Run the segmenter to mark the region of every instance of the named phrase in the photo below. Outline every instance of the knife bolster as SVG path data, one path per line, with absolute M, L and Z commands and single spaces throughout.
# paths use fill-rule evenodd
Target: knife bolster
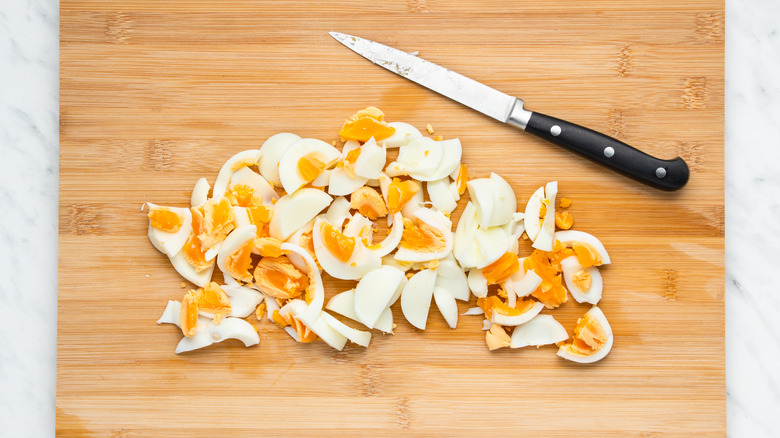
M 520 99 L 516 99 L 507 119 L 506 122 L 508 124 L 525 130 L 527 126 L 531 116 L 532 112 L 524 109 L 524 101 Z

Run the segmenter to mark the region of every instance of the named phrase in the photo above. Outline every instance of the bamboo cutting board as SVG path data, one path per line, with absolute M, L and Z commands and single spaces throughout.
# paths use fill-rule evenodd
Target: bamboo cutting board
M 152 436 L 303 435 L 616 436 L 654 437 L 725 434 L 723 127 L 724 2 L 571 1 L 502 2 L 417 0 L 378 2 L 170 1 L 61 1 L 61 113 L 57 432 L 62 436 Z M 344 119 L 369 104 L 381 107 L 390 121 L 404 121 L 423 129 L 429 123 L 445 138 L 460 137 L 471 178 L 498 172 L 514 186 L 521 208 L 536 188 L 557 179 L 561 196 L 571 197 L 575 228 L 601 237 L 614 262 L 602 270 L 606 289 L 601 305 L 616 334 L 612 353 L 600 363 L 585 367 L 558 359 L 553 348 L 487 351 L 479 317 L 461 317 L 456 330 L 450 330 L 433 307 L 426 332 L 414 330 L 395 308 L 396 334 L 376 334 L 368 350 L 353 345 L 338 353 L 320 342 L 300 346 L 266 320 L 257 324 L 262 342 L 249 349 L 232 340 L 177 357 L 173 351 L 180 337 L 175 327 L 155 325 L 167 301 L 183 297 L 182 280 L 147 240 L 143 202 L 186 207 L 193 183 L 203 175 L 212 183 L 223 161 L 238 151 L 259 146 L 268 136 L 286 131 L 331 142 Z M 351 33 L 408 50 L 525 100 L 527 107 L 605 132 L 662 158 L 684 157 L 693 171 L 688 187 L 676 193 L 657 192 L 463 107 L 368 63 L 327 36 L 329 30 Z M 571 300 L 553 313 L 569 330 L 587 307 Z M 328 288 L 329 297 L 345 284 Z

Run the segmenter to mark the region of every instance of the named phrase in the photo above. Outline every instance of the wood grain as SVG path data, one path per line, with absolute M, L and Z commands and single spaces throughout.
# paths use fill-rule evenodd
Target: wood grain
M 414 0 L 381 2 L 169 1 L 62 1 L 61 6 L 60 214 L 57 397 L 57 431 L 60 436 L 215 436 L 257 434 L 294 436 L 449 435 L 656 437 L 725 434 L 723 130 L 724 2 L 568 1 L 502 2 Z M 558 179 L 561 195 L 572 199 L 575 228 L 600 236 L 614 262 L 603 271 L 605 290 L 601 306 L 614 328 L 614 351 L 598 365 L 578 366 L 556 358 L 554 348 L 487 351 L 479 317 L 462 317 L 455 331 L 433 310 L 426 332 L 414 331 L 396 308 L 396 335 L 376 335 L 368 349 L 351 346 L 338 353 L 320 342 L 301 346 L 267 321 L 257 323 L 262 343 L 247 350 L 232 340 L 180 357 L 172 353 L 180 335 L 175 328 L 154 324 L 167 300 L 183 296 L 182 280 L 146 239 L 146 217 L 139 211 L 143 202 L 185 206 L 194 181 L 205 175 L 212 183 L 222 162 L 237 151 L 257 146 L 269 136 L 284 131 L 332 141 L 344 118 L 369 104 L 381 107 L 390 119 L 423 127 L 429 122 L 444 138 L 460 137 L 472 178 L 498 172 L 512 184 L 522 205 L 542 183 Z M 693 169 L 689 185 L 677 193 L 662 193 L 640 185 L 414 85 L 354 55 L 326 34 L 331 30 L 352 33 L 411 51 L 525 100 L 528 107 L 600 130 L 665 159 L 681 155 Z M 587 307 L 570 301 L 554 314 L 569 328 Z M 342 281 L 328 287 L 329 296 L 347 285 Z

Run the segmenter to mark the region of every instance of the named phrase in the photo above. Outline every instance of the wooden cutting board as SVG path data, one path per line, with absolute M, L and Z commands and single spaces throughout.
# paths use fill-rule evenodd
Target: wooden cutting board
M 245 1 L 62 0 L 61 5 L 61 113 L 57 432 L 63 436 L 145 436 L 312 435 L 613 436 L 653 437 L 725 434 L 723 129 L 724 3 L 714 0 L 666 2 L 622 1 L 447 2 L 442 0 L 297 2 Z M 395 308 L 396 334 L 376 334 L 368 350 L 353 345 L 338 353 L 321 342 L 301 346 L 266 320 L 257 323 L 262 342 L 248 349 L 233 340 L 178 357 L 173 351 L 181 335 L 175 327 L 155 325 L 167 301 L 183 297 L 182 280 L 147 240 L 144 201 L 186 207 L 194 181 L 205 175 L 212 184 L 223 161 L 239 150 L 258 147 L 268 136 L 286 131 L 331 142 L 344 119 L 369 104 L 383 108 L 389 120 L 408 122 L 422 129 L 429 123 L 445 138 L 460 138 L 471 177 L 501 173 L 514 187 L 521 205 L 544 182 L 558 180 L 561 195 L 571 198 L 575 228 L 600 237 L 614 262 L 602 270 L 606 289 L 600 305 L 612 324 L 616 339 L 611 354 L 600 363 L 584 367 L 557 358 L 554 347 L 487 351 L 481 317 L 463 317 L 452 331 L 433 307 L 427 331 L 415 331 Z M 370 64 L 327 36 L 330 30 L 352 33 L 413 52 L 525 100 L 528 107 L 600 130 L 663 158 L 684 157 L 693 171 L 683 191 L 666 193 L 650 189 L 461 106 Z M 588 307 L 571 301 L 553 313 L 569 330 Z

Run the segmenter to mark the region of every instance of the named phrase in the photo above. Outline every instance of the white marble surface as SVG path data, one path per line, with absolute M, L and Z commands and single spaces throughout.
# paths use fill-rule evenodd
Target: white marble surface
M 55 392 L 58 140 L 58 0 L 5 0 L 0 3 L 0 239 L 0 278 L 8 279 L 0 284 L 0 436 L 52 436 L 54 432 Z M 776 0 L 728 0 L 726 34 L 726 312 L 727 414 L 729 436 L 740 437 L 776 436 L 780 431 L 780 343 L 780 287 L 776 252 L 780 247 L 780 63 L 780 3 Z

